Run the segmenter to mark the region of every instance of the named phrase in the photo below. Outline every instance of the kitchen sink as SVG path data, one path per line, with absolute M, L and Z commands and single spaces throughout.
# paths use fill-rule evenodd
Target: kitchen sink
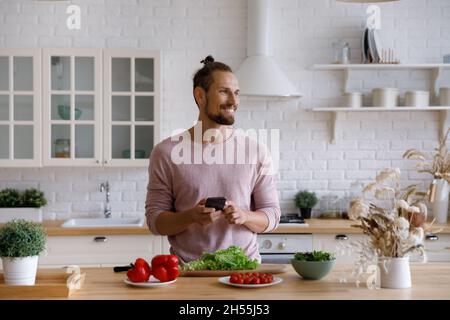
M 144 218 L 77 218 L 71 219 L 65 221 L 60 227 L 67 228 L 87 228 L 92 227 L 90 228 L 99 227 L 139 227 L 143 226 L 144 222 Z

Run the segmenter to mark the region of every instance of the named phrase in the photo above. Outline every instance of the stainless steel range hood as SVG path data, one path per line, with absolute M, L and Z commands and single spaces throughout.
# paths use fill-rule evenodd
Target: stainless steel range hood
M 271 55 L 270 36 L 271 38 L 270 13 L 270 0 L 248 0 L 248 9 L 247 57 L 240 66 L 236 73 L 239 83 L 241 95 L 249 96 L 282 97 L 290 97 L 297 98 L 301 96 L 300 93 L 285 75 Z

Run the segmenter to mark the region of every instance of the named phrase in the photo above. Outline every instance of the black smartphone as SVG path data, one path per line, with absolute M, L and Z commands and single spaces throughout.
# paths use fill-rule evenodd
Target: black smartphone
M 226 202 L 226 198 L 224 197 L 210 197 L 206 199 L 205 207 L 211 208 L 215 208 L 217 210 L 223 210 L 225 206 Z

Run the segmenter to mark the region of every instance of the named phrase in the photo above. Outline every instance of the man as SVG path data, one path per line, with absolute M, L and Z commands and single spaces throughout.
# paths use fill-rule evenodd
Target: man
M 276 228 L 279 222 L 280 210 L 277 193 L 272 175 L 264 173 L 262 161 L 270 159 L 264 148 L 259 148 L 259 153 L 256 157 L 249 152 L 252 142 L 247 138 L 241 141 L 232 126 L 239 101 L 239 93 L 238 82 L 230 67 L 208 56 L 201 62 L 205 64 L 194 76 L 193 95 L 199 110 L 198 123 L 182 134 L 184 142 L 190 149 L 184 150 L 190 163 L 179 163 L 174 161 L 175 148 L 180 144 L 178 138 L 167 138 L 154 147 L 150 159 L 146 206 L 147 223 L 152 233 L 166 235 L 171 245 L 171 253 L 175 254 L 185 263 L 199 258 L 203 252 L 213 252 L 234 245 L 241 247 L 251 259 L 261 260 L 256 239 L 257 233 L 270 231 Z M 233 163 L 204 163 L 196 160 L 198 150 L 202 156 L 210 146 L 232 156 Z M 223 211 L 205 207 L 206 197 L 221 197 L 228 199 Z M 236 161 L 233 152 L 245 152 L 248 159 L 257 159 L 253 164 L 243 164 Z M 195 132 L 201 132 L 200 136 Z

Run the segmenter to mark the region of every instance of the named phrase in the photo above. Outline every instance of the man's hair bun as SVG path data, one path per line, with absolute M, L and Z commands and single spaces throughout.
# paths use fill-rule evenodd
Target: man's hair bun
M 210 63 L 214 62 L 214 58 L 210 55 L 209 54 L 206 58 L 201 61 L 201 64 L 202 62 L 205 66 L 206 65 Z

